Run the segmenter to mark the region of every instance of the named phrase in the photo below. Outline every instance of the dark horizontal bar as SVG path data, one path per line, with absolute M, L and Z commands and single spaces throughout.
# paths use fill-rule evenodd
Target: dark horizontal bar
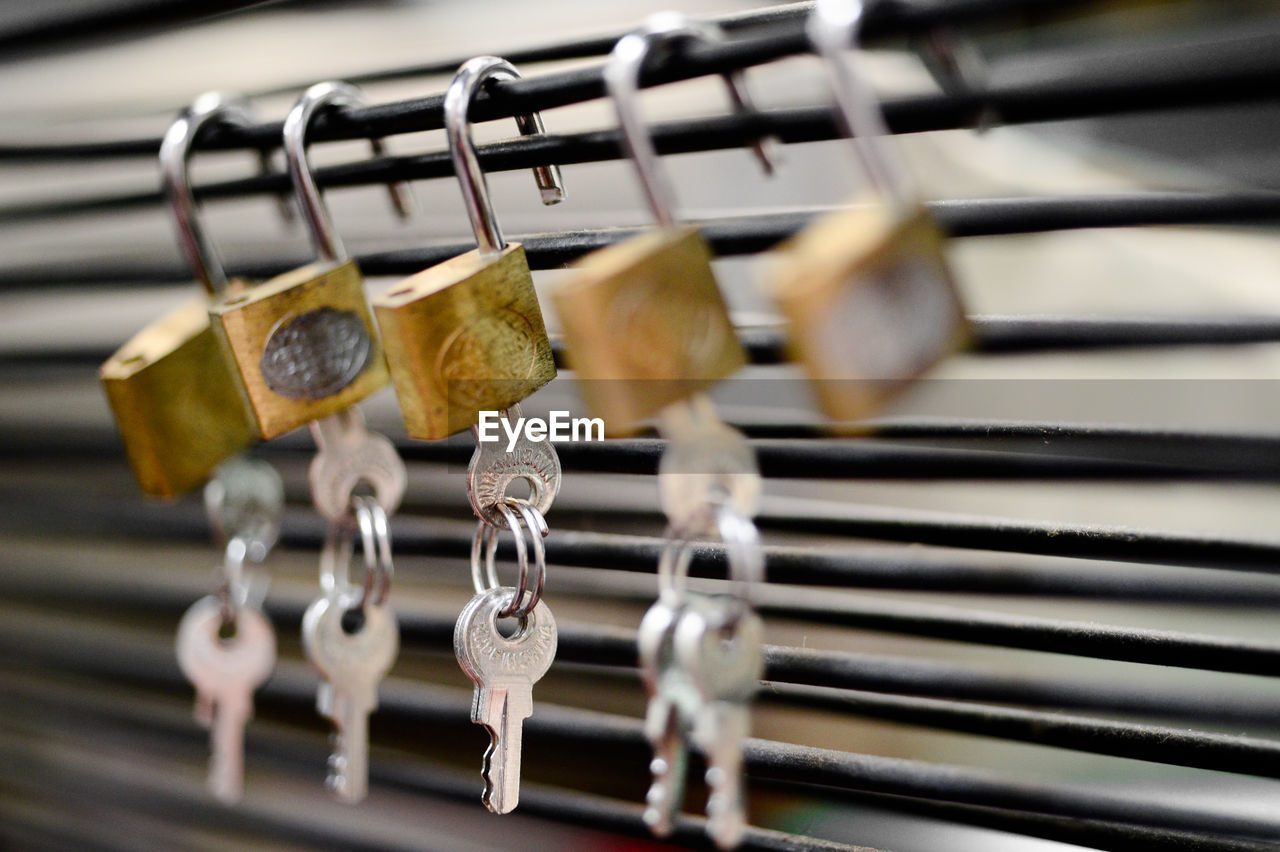
M 810 501 L 802 511 L 792 507 L 763 512 L 759 520 L 760 528 L 781 532 L 839 536 L 1004 552 L 1245 571 L 1269 574 L 1280 574 L 1280 541 L 1096 524 L 1072 524 L 902 509 L 884 509 Z
M 956 237 L 997 236 L 1066 229 L 1130 227 L 1172 224 L 1219 224 L 1280 219 L 1280 192 L 1253 191 L 1241 194 L 1180 193 L 1052 198 L 1021 198 L 933 201 L 926 204 L 944 229 Z M 45 286 L 174 283 L 190 279 L 189 271 L 177 260 L 151 261 L 126 258 L 87 266 L 83 263 L 15 265 L 0 270 L 0 288 L 14 289 Z M 695 221 L 717 257 L 741 256 L 767 251 L 800 231 L 822 211 L 809 209 Z M 531 269 L 557 269 L 594 250 L 621 242 L 648 230 L 648 226 L 589 229 L 512 237 L 524 246 Z M 1170 320 L 1165 332 L 1156 324 L 1152 335 L 1140 345 L 1172 345 L 1178 343 L 1255 342 L 1272 339 L 1275 326 L 1266 318 L 1255 317 L 1237 328 L 1230 327 L 1232 320 Z M 474 243 L 460 242 L 361 254 L 355 258 L 366 275 L 394 276 L 409 275 L 474 249 Z M 1012 318 L 995 318 L 990 325 L 989 345 L 993 352 L 1030 351 L 1062 347 L 1074 337 L 1048 319 L 1038 318 L 1033 332 L 1027 323 L 1012 327 Z M 1125 332 L 1153 323 L 1155 319 L 1092 319 L 1089 335 L 1065 348 L 1131 345 Z M 251 279 L 266 279 L 310 262 L 308 257 L 246 259 L 228 265 L 229 273 Z
M 1158 763 L 1280 779 L 1280 740 L 1175 728 L 1066 714 L 917 697 L 889 695 L 784 683 L 768 683 L 759 694 L 763 700 L 826 710 L 897 723 Z
M 948 821 L 1111 852 L 1274 852 L 1274 842 L 1250 840 L 1200 832 L 1173 831 L 1094 820 L 1073 819 L 1011 810 L 858 792 L 843 791 L 837 798 L 900 814 Z M 811 785 L 774 783 L 767 786 L 782 792 L 810 796 L 823 796 L 824 790 Z
M 1035 675 L 1009 675 L 963 664 L 893 656 L 772 646 L 766 647 L 766 679 L 794 684 L 978 702 L 1093 711 L 1270 728 L 1280 725 L 1280 698 L 1256 691 L 1155 688 Z M 109 563 L 91 572 L 69 571 L 64 563 L 45 563 L 28 555 L 21 560 L 22 567 L 0 574 L 0 588 L 6 600 L 31 602 L 41 605 L 87 607 L 97 611 L 126 612 L 175 617 L 205 589 L 195 584 L 148 586 L 126 572 L 111 572 Z M 558 657 L 563 662 L 633 668 L 637 665 L 635 633 L 603 625 L 584 625 L 561 621 Z M 401 610 L 402 645 L 422 649 L 446 647 L 452 641 L 453 619 L 421 612 Z M 308 600 L 277 590 L 269 598 L 267 611 L 276 623 L 298 623 Z M 609 588 L 597 585 L 596 594 L 608 594 Z M 557 576 L 557 587 L 568 577 Z
M 770 581 L 754 592 L 755 603 L 762 612 L 790 618 L 891 633 L 1146 664 L 1268 676 L 1280 676 L 1280 643 L 1177 631 L 1153 630 L 888 600 L 777 585 L 778 575 L 767 551 L 766 564 Z M 47 502 L 35 500 L 28 492 L 22 501 L 9 501 L 0 517 L 6 525 L 29 534 L 55 524 L 64 534 L 73 530 L 111 536 L 143 535 L 150 539 L 207 539 L 208 531 L 200 508 L 190 504 L 144 511 L 140 505 L 122 506 L 110 501 L 68 501 L 55 511 Z M 558 530 L 545 544 L 549 563 L 629 571 L 654 572 L 662 546 L 660 539 Z M 399 515 L 394 523 L 396 553 L 467 558 L 470 535 L 441 535 L 441 523 Z M 322 545 L 323 525 L 312 513 L 288 512 L 280 541 L 286 546 L 315 551 Z M 693 573 L 724 577 L 722 546 L 701 544 L 693 549 Z
M 213 829 L 247 832 L 289 843 L 305 842 L 309 848 L 380 851 L 389 838 L 356 823 L 348 829 L 330 824 L 317 825 L 304 814 L 251 799 L 251 808 L 227 808 L 198 793 L 193 797 L 178 786 L 137 773 L 126 781 L 89 761 L 59 767 L 44 779 L 40 770 L 52 762 L 48 753 L 0 745 L 0 752 L 8 752 L 10 767 L 25 757 L 23 777 L 52 786 L 55 793 L 79 792 L 118 807 L 122 804 L 171 818 L 177 810 L 186 819 Z M 190 714 L 140 709 L 121 697 L 59 684 L 52 695 L 37 684 L 18 683 L 13 686 L 14 697 L 21 696 L 23 714 L 43 713 L 61 723 L 90 721 L 94 731 L 108 730 L 113 745 L 128 744 L 131 752 L 146 753 L 159 737 L 185 745 L 208 735 L 191 724 Z M 640 838 L 651 837 L 637 805 L 596 795 L 527 783 L 521 785 L 520 814 Z M 379 772 L 389 776 L 387 786 L 479 807 L 474 775 L 402 759 L 391 764 L 379 754 Z M 324 761 L 318 736 L 298 730 L 274 730 L 268 741 L 249 726 L 253 763 L 266 757 L 292 775 L 312 771 Z M 763 852 L 878 852 L 868 849 L 751 826 L 741 848 Z M 669 843 L 684 848 L 712 850 L 702 817 L 682 816 Z M 37 716 L 35 721 L 43 734 L 49 725 Z
M 824 786 L 839 790 L 864 791 L 1185 831 L 1280 839 L 1280 821 L 1227 813 L 1130 794 L 1100 793 L 1084 787 L 1018 780 L 974 769 L 750 739 L 744 743 L 744 761 L 749 777 Z M 113 639 L 108 631 L 59 624 L 58 641 L 44 641 L 11 621 L 0 625 L 0 644 L 11 649 L 10 664 L 49 666 L 117 681 L 123 679 L 168 690 L 187 688 L 168 649 L 146 641 Z M 627 747 L 643 755 L 646 745 L 640 720 L 610 714 L 543 704 L 525 724 L 526 744 L 541 737 L 580 744 L 584 755 L 599 747 Z M 466 723 L 470 692 L 411 683 L 391 678 L 381 684 L 379 714 L 429 725 Z M 309 707 L 314 704 L 314 675 L 301 664 L 282 663 L 258 695 L 260 700 Z M 374 760 L 370 773 L 375 784 L 381 779 L 380 763 Z M 93 636 L 84 643 L 70 641 L 81 631 Z
M 1037 814 L 846 791 L 840 797 L 894 811 L 1064 842 L 1073 842 L 1109 852 L 1148 852 L 1187 848 L 1203 852 L 1263 852 L 1274 847 L 1269 843 L 1088 820 L 1066 819 Z M 154 713 L 140 719 L 137 709 L 117 699 L 103 704 L 99 694 L 82 698 L 69 694 L 60 702 L 41 691 L 31 690 L 25 706 L 35 712 L 65 715 L 68 704 L 76 707 L 76 716 L 100 725 L 105 719 L 116 742 L 126 730 L 139 752 L 158 736 L 190 741 L 193 733 L 188 720 L 169 717 L 158 720 Z M 631 835 L 635 829 L 635 811 L 587 794 L 545 790 L 537 785 L 524 785 L 521 812 L 541 815 L 544 804 L 550 819 L 566 818 L 578 825 Z M 471 785 L 454 774 L 403 759 L 391 763 L 380 757 L 377 771 L 383 785 L 419 794 L 473 800 Z M 843 845 L 793 834 L 779 837 L 776 832 L 752 828 L 742 849 L 771 848 L 789 852 L 855 849 Z M 273 739 L 270 756 L 294 768 L 314 764 L 313 746 L 306 755 L 299 737 L 297 749 L 291 738 L 288 753 Z M 700 819 L 681 817 L 672 842 L 697 848 L 706 842 Z M 172 790 L 153 785 L 140 791 L 133 804 L 141 808 L 172 809 Z M 830 791 L 806 785 L 773 784 L 766 786 L 812 798 L 830 798 Z M 76 776 L 98 772 L 94 765 L 67 767 Z M 96 781 L 112 783 L 100 774 L 99 778 L 85 783 L 91 794 Z M 875 852 L 859 845 L 855 852 Z M 61 793 L 65 785 L 54 783 L 53 787 Z M 303 833 L 311 826 L 298 826 Z
M 767 682 L 761 692 L 761 699 L 790 706 L 813 707 L 898 723 L 1032 743 L 1104 755 L 1280 779 L 1280 741 L 1070 715 L 1065 713 L 1008 708 L 933 698 L 886 695 L 847 689 L 848 683 L 837 679 L 862 661 L 856 656 L 829 652 L 815 657 L 797 649 L 771 646 L 767 648 Z M 163 597 L 163 613 L 175 618 L 199 590 L 163 590 L 141 595 L 133 585 L 134 601 L 130 601 L 123 584 L 107 594 L 85 592 L 88 582 L 68 582 L 66 577 L 59 587 L 78 590 L 61 594 L 55 590 L 45 592 L 0 581 L 8 599 L 30 599 L 91 604 L 117 611 L 120 606 L 155 614 L 155 594 Z M 634 669 L 637 665 L 635 632 L 598 626 L 561 624 L 557 660 Z M 405 647 L 446 651 L 452 646 L 453 618 L 401 612 L 402 643 Z M 307 601 L 291 596 L 283 602 L 277 594 L 268 611 L 278 626 L 298 629 Z M 828 664 L 813 678 L 818 660 Z
M 100 41 L 105 37 L 137 36 L 163 28 L 267 5 L 278 0 L 200 0 L 177 3 L 170 0 L 116 0 L 105 2 L 20 4 L 0 17 L 0 63 L 30 58 L 34 55 L 47 56 L 51 45 L 65 52 L 70 42 L 89 39 Z
M 744 14 L 736 24 L 731 18 L 719 19 L 736 37 L 723 44 L 693 44 L 649 67 L 642 79 L 642 85 L 653 85 L 744 68 L 809 50 L 802 31 L 807 4 L 796 4 L 795 8 L 781 7 Z M 886 0 L 868 10 L 863 32 L 869 38 L 926 32 L 940 26 L 959 25 L 1032 11 L 1042 14 L 1083 4 L 1078 0 L 940 0 L 928 3 Z M 601 64 L 589 67 L 496 83 L 478 96 L 471 110 L 474 120 L 489 120 L 576 103 L 605 96 Z M 391 104 L 331 111 L 318 118 L 310 135 L 315 141 L 362 138 L 442 128 L 442 96 L 438 95 Z M 112 157 L 155 156 L 159 149 L 159 137 L 81 142 L 0 142 L 0 160 L 55 160 Z M 272 122 L 245 130 L 217 127 L 197 141 L 197 148 L 278 148 L 283 122 Z M 591 40 L 505 54 L 512 61 L 525 62 L 575 58 L 606 53 L 623 33 L 617 33 Z M 371 82 L 452 72 L 465 58 L 352 77 L 356 81 Z M 950 121 L 970 126 L 983 107 L 959 102 L 950 109 Z M 280 94 L 280 88 L 262 94 Z M 1228 89 L 1219 98 L 1231 97 Z
M 994 561 L 989 555 L 856 545 L 768 546 L 765 550 L 769 581 L 794 585 L 1053 597 L 1265 608 L 1277 606 L 1277 582 L 1270 577 L 1195 571 L 1173 576 L 1162 570 L 1108 566 L 1108 571 L 1083 571 L 1072 561 L 1015 565 Z M 181 541 L 205 541 L 208 536 L 207 520 L 192 500 L 166 507 L 136 497 L 100 499 L 17 489 L 0 493 L 1 518 L 18 531 L 83 532 L 113 536 L 149 536 Z M 604 566 L 617 570 L 650 573 L 655 570 L 662 542 L 652 537 L 559 528 L 546 545 L 549 560 L 558 565 L 589 568 Z M 403 511 L 395 522 L 398 550 L 416 556 L 466 558 L 474 529 L 465 521 L 431 521 Z M 306 549 L 318 546 L 321 528 L 310 511 L 291 511 L 286 518 L 291 544 Z M 725 576 L 724 550 L 711 544 L 692 549 L 691 575 L 713 578 Z M 510 543 L 502 543 L 500 553 L 510 557 Z M 436 512 L 437 507 L 424 505 L 419 511 Z M 559 517 L 574 509 L 561 507 Z

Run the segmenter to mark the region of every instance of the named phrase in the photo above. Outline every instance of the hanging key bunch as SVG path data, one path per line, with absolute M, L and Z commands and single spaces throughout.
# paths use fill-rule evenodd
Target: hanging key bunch
M 176 653 L 180 669 L 196 689 L 196 719 L 211 730 L 211 755 L 208 778 L 209 792 L 228 805 L 239 801 L 243 792 L 243 738 L 245 725 L 253 714 L 253 693 L 271 675 L 276 659 L 275 633 L 257 603 L 266 589 L 245 573 L 245 562 L 261 563 L 276 541 L 284 501 L 283 484 L 273 468 L 264 462 L 242 457 L 224 463 L 205 489 L 207 514 L 217 537 L 224 542 L 224 557 L 215 594 L 200 599 L 185 612 L 176 635 Z
M 726 548 L 733 595 L 710 595 L 687 590 L 687 575 L 695 540 L 669 528 L 658 568 L 659 598 L 642 619 L 638 636 L 641 673 L 649 698 L 643 730 L 655 753 L 650 765 L 653 778 L 646 800 L 645 821 L 658 837 L 672 834 L 684 795 L 689 744 L 703 753 L 707 766 L 705 777 L 710 792 L 706 807 L 708 833 L 720 848 L 732 848 L 742 841 L 747 825 L 745 796 L 742 781 L 742 746 L 750 731 L 750 705 L 763 675 L 763 623 L 750 607 L 749 590 L 763 580 L 764 558 L 755 524 L 727 504 L 707 506 Z
M 640 419 L 657 415 L 660 432 L 668 443 L 660 464 L 659 494 L 669 525 L 659 571 L 661 596 L 644 618 L 638 638 L 642 672 L 650 697 L 644 729 L 655 751 L 645 821 L 659 837 L 672 833 L 683 796 L 687 749 L 691 745 L 702 751 L 708 762 L 708 833 L 721 848 L 738 845 L 747 827 L 741 775 L 741 747 L 749 729 L 749 705 L 762 672 L 762 624 L 749 605 L 745 591 L 763 578 L 763 556 L 753 518 L 761 481 L 753 452 L 741 434 L 722 422 L 704 390 L 746 363 L 712 270 L 709 250 L 695 228 L 676 226 L 670 186 L 637 109 L 640 73 L 652 51 L 693 39 L 718 39 L 719 31 L 668 12 L 651 18 L 644 28 L 618 41 L 605 68 L 605 79 L 628 148 L 659 227 L 654 232 L 594 253 L 577 264 L 578 274 L 557 291 L 557 305 L 585 398 L 612 431 L 633 429 Z M 700 538 L 717 533 L 729 549 L 731 574 L 739 586 L 734 597 L 695 595 L 684 588 L 692 545 Z M 739 74 L 725 76 L 736 111 L 752 109 Z M 765 141 L 755 147 L 768 172 L 772 169 Z
M 476 685 L 471 720 L 488 728 L 493 741 L 484 758 L 482 802 L 494 813 L 509 813 L 518 803 L 522 722 L 532 713 L 532 685 L 547 672 L 556 651 L 556 625 L 548 607 L 540 601 L 546 573 L 543 539 L 549 532 L 545 517 L 560 487 L 560 461 L 551 443 L 522 440 L 513 449 L 482 442 L 476 429 L 482 411 L 499 411 L 507 419 L 520 418 L 519 402 L 556 376 L 551 349 L 523 247 L 503 240 L 471 135 L 468 111 L 477 93 L 490 81 L 520 78 L 516 68 L 501 58 L 484 55 L 465 62 L 453 78 L 444 98 L 444 116 L 450 151 L 478 248 L 424 271 L 391 288 L 375 305 L 408 434 L 418 439 L 439 439 L 470 426 L 478 443 L 468 471 L 468 498 L 479 519 L 471 559 L 476 596 L 465 606 L 455 626 L 454 645 L 460 667 Z M 497 535 L 508 528 L 515 537 L 520 576 L 515 586 L 500 585 L 495 564 Z M 553 205 L 565 197 L 558 167 L 548 166 L 533 169 L 544 203 Z M 522 136 L 545 133 L 539 113 L 516 117 Z M 530 499 L 515 499 L 506 492 L 516 480 L 528 483 Z M 515 634 L 504 636 L 497 623 L 502 618 L 517 619 Z M 535 568 L 531 582 L 524 533 L 531 539 Z
M 310 604 L 304 615 L 302 629 L 304 651 L 323 679 L 317 693 L 317 711 L 334 723 L 335 731 L 326 785 L 342 802 L 357 803 L 366 798 L 368 787 L 368 717 L 378 707 L 378 687 L 398 656 L 399 632 L 396 616 L 387 601 L 393 574 L 389 525 L 386 513 L 375 498 L 352 496 L 348 519 L 330 526 L 321 559 L 321 584 L 324 594 Z M 362 584 L 353 587 L 349 580 L 349 567 L 354 551 L 354 531 L 358 530 L 365 564 Z

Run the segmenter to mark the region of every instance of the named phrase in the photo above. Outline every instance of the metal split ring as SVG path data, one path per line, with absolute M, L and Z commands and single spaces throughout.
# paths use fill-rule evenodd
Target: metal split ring
M 350 589 L 349 568 L 354 550 L 355 533 L 359 531 L 365 570 L 361 585 L 361 593 L 354 606 L 363 609 L 367 604 L 382 605 L 388 596 L 394 572 L 391 551 L 391 535 L 387 513 L 374 497 L 352 496 L 350 503 L 350 511 L 344 519 L 329 522 L 320 561 L 320 584 L 326 596 L 338 596 Z
M 549 532 L 544 516 L 530 501 L 520 498 L 508 497 L 495 505 L 514 537 L 518 570 L 518 579 L 510 603 L 498 613 L 499 617 L 526 618 L 539 602 L 545 582 L 546 570 L 545 548 L 542 540 Z M 496 569 L 495 559 L 500 529 L 481 519 L 478 523 L 472 544 L 470 560 L 473 586 L 478 595 L 500 586 Z M 526 528 L 532 543 L 535 567 L 532 587 L 529 582 L 529 556 L 525 541 Z M 481 557 L 483 551 L 483 568 Z
M 749 603 L 754 585 L 764 581 L 764 554 L 757 527 L 752 519 L 726 502 L 714 506 L 715 527 L 725 547 L 728 564 L 728 578 L 733 584 L 735 597 L 743 603 Z M 659 596 L 682 600 L 687 588 L 689 567 L 696 542 L 696 530 L 682 530 L 670 525 L 664 534 L 664 543 L 657 569 Z

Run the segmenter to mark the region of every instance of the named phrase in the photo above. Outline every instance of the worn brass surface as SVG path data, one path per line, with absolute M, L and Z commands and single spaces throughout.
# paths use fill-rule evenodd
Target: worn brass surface
M 964 345 L 968 337 L 964 312 L 945 259 L 943 237 L 922 207 L 903 220 L 877 199 L 823 218 L 780 247 L 771 267 L 770 286 L 777 305 L 789 324 L 789 347 L 810 378 L 818 402 L 827 416 L 841 420 L 860 419 L 876 413 L 933 365 Z
M 225 358 L 209 322 L 205 297 L 199 297 L 141 330 L 103 364 L 99 372 L 131 466 L 143 493 L 153 497 L 174 498 L 201 484 L 221 462 L 252 443 L 257 434 L 233 368 Z
M 213 328 L 237 368 L 254 417 L 264 440 L 276 437 L 309 422 L 346 409 L 386 384 L 389 379 L 382 351 L 363 288 L 363 277 L 353 260 L 336 263 L 316 263 L 288 272 L 241 293 L 213 303 L 209 309 Z M 278 345 L 282 336 L 300 328 L 289 346 Z M 274 371 L 264 369 L 265 357 L 275 354 Z M 316 397 L 300 396 L 308 388 L 326 391 Z M 284 379 L 294 391 L 280 392 Z M 308 322 L 315 319 L 335 322 Z
M 747 362 L 710 266 L 710 249 L 694 227 L 661 228 L 616 245 L 593 252 L 575 264 L 578 274 L 556 289 L 554 299 L 572 365 L 581 381 L 581 393 L 592 413 L 604 419 L 607 434 L 632 433 L 640 421 L 736 372 Z
M 474 250 L 407 278 L 373 303 L 408 435 L 419 440 L 436 440 L 474 425 L 481 410 L 503 410 L 525 398 L 556 376 L 553 356 L 522 245 L 512 242 L 494 259 L 484 259 Z

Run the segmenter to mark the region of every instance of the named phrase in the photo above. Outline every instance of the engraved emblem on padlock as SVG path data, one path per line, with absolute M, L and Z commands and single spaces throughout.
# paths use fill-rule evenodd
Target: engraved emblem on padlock
M 659 225 L 657 229 L 587 255 L 574 264 L 577 274 L 555 289 L 553 297 L 581 394 L 592 412 L 603 419 L 608 434 L 626 434 L 667 406 L 694 396 L 747 363 L 711 268 L 711 251 L 695 228 L 676 224 L 672 191 L 636 106 L 640 72 L 653 44 L 691 38 L 717 39 L 718 29 L 674 16 L 654 16 L 645 29 L 628 37 L 631 49 L 615 52 L 605 69 L 605 80 L 647 200 Z M 724 75 L 737 112 L 753 109 L 739 73 Z M 755 147 L 767 170 L 771 165 L 762 142 Z
M 218 465 L 255 441 L 258 434 L 233 367 L 225 359 L 208 317 L 206 297 L 200 297 L 174 310 L 137 333 L 102 365 L 99 375 L 116 420 L 129 463 L 142 491 L 150 497 L 175 498 L 206 480 Z M 211 93 L 200 97 L 173 122 L 162 141 L 160 159 L 165 193 L 174 217 L 181 247 L 192 270 L 211 298 L 224 293 L 232 297 L 244 289 L 244 282 L 228 282 L 215 250 L 201 227 L 187 175 L 187 162 L 194 139 L 203 128 L 215 122 L 242 125 L 252 121 L 245 101 Z
M 481 56 L 462 64 L 445 96 L 445 122 L 451 153 L 478 248 L 425 270 L 396 285 L 373 303 L 409 437 L 435 441 L 476 424 L 482 410 L 503 410 L 527 397 L 557 375 L 552 353 L 523 246 L 505 242 L 495 217 L 466 116 L 472 99 L 488 80 L 520 78 L 514 66 L 498 57 Z M 565 197 L 558 166 L 534 168 L 544 205 L 557 203 Z M 521 135 L 545 134 L 539 113 L 517 117 Z
M 820 3 L 809 22 L 810 39 L 827 66 L 840 119 L 852 136 L 874 191 L 865 195 L 853 209 L 824 216 L 780 248 L 771 268 L 769 288 L 789 327 L 789 347 L 807 372 L 822 410 L 833 419 L 850 420 L 872 415 L 940 360 L 963 346 L 967 338 L 964 311 L 944 255 L 944 237 L 917 199 L 905 166 L 897 157 L 871 90 L 855 76 L 843 53 L 855 41 L 859 18 Z
M 327 82 L 310 87 L 297 102 L 285 121 L 285 150 L 294 187 L 321 260 L 286 273 L 242 293 L 219 300 L 209 308 L 213 327 L 236 367 L 258 429 L 266 440 L 347 408 L 387 384 L 389 379 L 381 346 L 364 291 L 362 276 L 332 227 L 306 159 L 306 130 L 315 114 L 321 109 L 362 103 L 359 90 L 345 83 Z

